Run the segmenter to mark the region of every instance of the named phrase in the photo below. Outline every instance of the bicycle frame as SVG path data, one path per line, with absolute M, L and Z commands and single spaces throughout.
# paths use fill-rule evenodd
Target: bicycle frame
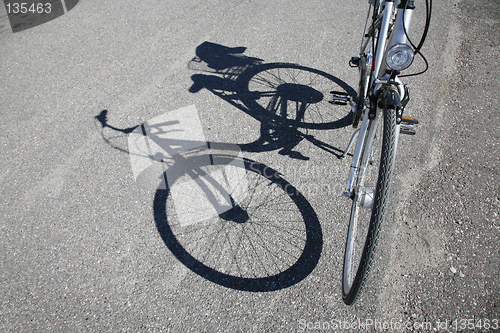
M 403 43 L 407 43 L 406 34 L 410 25 L 413 9 L 413 3 L 408 0 L 371 0 L 370 4 L 376 7 L 375 1 L 381 2 L 380 5 L 385 8 L 382 13 L 368 30 L 373 30 L 374 25 L 381 24 L 380 33 L 376 42 L 377 43 L 374 57 L 372 60 L 372 72 L 370 76 L 370 82 L 365 83 L 365 89 L 364 96 L 368 96 L 367 105 L 353 105 L 353 112 L 362 112 L 362 120 L 361 127 L 353 135 L 343 156 L 346 156 L 357 137 L 356 146 L 347 183 L 347 190 L 344 195 L 354 198 L 355 193 L 353 187 L 359 164 L 362 157 L 361 153 L 365 140 L 372 140 L 374 136 L 380 116 L 383 111 L 377 102 L 377 97 L 383 95 L 382 90 L 386 90 L 389 84 L 397 88 L 399 101 L 406 97 L 407 92 L 402 83 L 395 73 L 386 73 L 386 67 L 385 60 L 388 49 L 394 45 Z M 366 53 L 369 46 L 370 39 L 362 42 L 360 53 L 360 58 L 367 57 Z M 398 124 L 396 130 L 396 148 L 399 135 L 400 125 Z M 391 38 L 387 41 L 391 25 L 392 26 Z M 369 122 L 373 122 L 373 126 L 369 126 Z M 395 12 L 395 18 L 394 23 L 392 23 Z M 367 20 L 370 20 L 369 13 Z M 365 26 L 365 34 L 367 33 Z

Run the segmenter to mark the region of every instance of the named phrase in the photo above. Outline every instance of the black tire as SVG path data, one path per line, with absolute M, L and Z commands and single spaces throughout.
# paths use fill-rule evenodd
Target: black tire
M 344 303 L 348 305 L 353 304 L 365 281 L 369 270 L 374 258 L 377 243 L 379 236 L 380 227 L 383 222 L 388 199 L 389 191 L 394 165 L 397 135 L 396 130 L 396 109 L 388 108 L 385 101 L 383 111 L 377 126 L 379 134 L 383 128 L 383 135 L 375 134 L 371 145 L 368 139 L 364 146 L 358 174 L 354 187 L 357 193 L 352 203 L 350 220 L 345 252 L 342 279 L 342 293 Z M 375 190 L 373 204 L 370 208 L 362 208 L 363 202 L 368 197 L 361 194 L 371 188 Z M 369 160 L 372 155 L 372 161 Z

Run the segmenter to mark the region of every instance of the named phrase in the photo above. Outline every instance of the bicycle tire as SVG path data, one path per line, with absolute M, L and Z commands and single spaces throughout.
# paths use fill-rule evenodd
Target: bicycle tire
M 384 98 L 383 117 L 376 117 L 383 121 L 383 126 L 378 123 L 379 128 L 372 140 L 368 139 L 363 148 L 362 157 L 355 185 L 358 193 L 362 192 L 361 187 L 366 192 L 365 182 L 368 175 L 367 168 L 371 172 L 377 171 L 370 161 L 377 157 L 377 153 L 372 151 L 380 144 L 380 156 L 374 197 L 371 209 L 360 207 L 364 204 L 361 199 L 362 195 L 354 198 L 352 203 L 348 234 L 347 236 L 342 277 L 342 293 L 344 304 L 351 305 L 355 301 L 365 282 L 374 258 L 381 225 L 384 219 L 394 165 L 397 135 L 396 110 L 387 106 L 387 98 Z M 369 221 L 366 231 L 358 232 L 357 228 L 358 222 L 365 222 Z M 354 260 L 356 250 L 354 249 L 354 245 L 359 245 L 358 250 L 362 249 L 361 255 L 358 260 Z M 358 221 L 360 211 L 365 211 L 364 221 Z M 382 139 L 377 133 L 383 128 Z M 372 120 L 371 124 L 378 124 Z

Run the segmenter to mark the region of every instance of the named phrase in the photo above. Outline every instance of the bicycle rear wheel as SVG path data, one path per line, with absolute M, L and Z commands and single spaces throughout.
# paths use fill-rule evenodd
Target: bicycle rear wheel
M 342 279 L 342 290 L 343 300 L 348 306 L 354 302 L 363 285 L 373 259 L 379 234 L 380 226 L 383 221 L 388 198 L 389 190 L 394 163 L 397 136 L 396 131 L 396 110 L 388 107 L 384 102 L 383 113 L 370 122 L 363 148 L 362 155 L 354 187 L 355 196 L 352 203 L 349 226 L 345 249 Z

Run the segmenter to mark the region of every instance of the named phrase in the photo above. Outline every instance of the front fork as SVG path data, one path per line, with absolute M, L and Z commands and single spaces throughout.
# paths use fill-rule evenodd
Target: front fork
M 402 116 L 403 107 L 401 104 L 400 90 L 396 87 L 401 83 L 393 81 L 395 83 L 384 83 L 380 86 L 376 86 L 375 96 L 378 96 L 376 100 L 370 102 L 372 105 L 364 111 L 362 123 L 360 128 L 354 132 L 349 143 L 347 148 L 341 157 L 345 157 L 355 141 L 357 140 L 349 175 L 346 191 L 342 194 L 354 200 L 356 194 L 354 185 L 357 175 L 363 173 L 361 162 L 362 158 L 369 158 L 372 152 L 364 149 L 365 141 L 371 142 L 374 138 L 377 127 L 381 117 L 383 117 L 384 103 L 390 108 L 396 108 L 397 114 Z M 396 140 L 395 147 L 397 150 L 397 146 L 400 130 L 400 125 L 398 121 L 396 128 Z
M 362 122 L 360 128 L 354 132 L 349 144 L 343 155 L 346 156 L 357 137 L 356 145 L 348 178 L 346 192 L 342 193 L 354 200 L 355 195 L 354 188 L 354 183 L 360 167 L 360 162 L 362 157 L 363 151 L 365 154 L 369 153 L 362 150 L 366 140 L 373 139 L 377 125 L 380 119 L 381 112 L 375 112 L 373 119 L 370 119 L 370 113 L 367 109 L 364 113 Z

